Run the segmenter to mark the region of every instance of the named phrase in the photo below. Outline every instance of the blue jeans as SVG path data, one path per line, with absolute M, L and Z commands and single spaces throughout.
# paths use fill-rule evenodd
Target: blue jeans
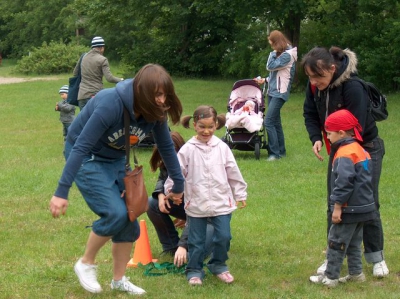
M 87 103 L 91 98 L 87 98 L 89 99 L 82 99 L 78 100 L 78 105 L 80 109 L 81 112 L 82 110 Z
M 268 96 L 268 108 L 264 122 L 268 137 L 268 141 L 269 155 L 272 155 L 278 158 L 286 155 L 285 140 L 281 120 L 280 110 L 286 102 L 281 98 L 279 98 Z
M 72 124 L 70 123 L 62 122 L 63 126 L 63 132 L 64 142 L 66 139 L 67 135 L 69 126 Z
M 137 221 L 130 222 L 128 216 L 124 198 L 121 198 L 121 194 L 124 189 L 123 177 L 125 176 L 125 157 L 118 159 L 107 159 L 92 155 L 86 156 L 75 178 L 75 182 L 90 209 L 101 218 L 93 222 L 92 227 L 93 232 L 99 236 L 106 236 L 110 237 L 114 243 L 127 242 L 132 242 L 136 241 L 140 234 L 140 229 Z M 65 143 L 65 155 L 67 159 L 73 146 L 68 142 Z
M 371 142 L 363 145 L 364 149 L 371 155 L 372 171 L 372 184 L 377 217 L 373 220 L 364 222 L 363 234 L 364 254 L 365 260 L 369 263 L 376 263 L 384 260 L 383 252 L 384 246 L 384 237 L 381 219 L 379 210 L 380 206 L 379 197 L 379 184 L 382 168 L 382 162 L 385 152 L 384 142 L 381 138 L 377 137 Z M 328 184 L 328 198 L 327 196 L 328 204 L 327 216 L 328 228 L 328 234 L 331 224 L 331 212 L 329 208 L 329 201 L 331 186 L 330 186 L 332 167 L 332 158 L 331 155 L 328 164 L 328 176 L 327 180 Z
M 171 200 L 170 203 L 171 208 L 168 214 L 164 213 L 159 210 L 158 200 L 151 197 L 149 199 L 149 206 L 147 214 L 154 226 L 161 244 L 164 252 L 173 251 L 177 249 L 179 240 L 179 235 L 170 216 L 181 219 L 186 220 L 186 214 L 184 208 L 184 203 L 176 206 Z
M 228 252 L 230 248 L 231 233 L 230 224 L 232 214 L 228 214 L 219 216 L 199 218 L 187 216 L 189 233 L 188 242 L 189 259 L 186 269 L 186 276 L 188 280 L 193 277 L 198 277 L 203 279 L 205 274 L 203 268 L 203 262 L 206 256 L 206 238 L 207 224 L 209 221 L 214 228 L 214 233 L 212 241 L 213 244 L 212 255 L 207 264 L 207 266 L 211 273 L 215 275 L 222 273 L 228 270 L 226 263 L 228 259 Z

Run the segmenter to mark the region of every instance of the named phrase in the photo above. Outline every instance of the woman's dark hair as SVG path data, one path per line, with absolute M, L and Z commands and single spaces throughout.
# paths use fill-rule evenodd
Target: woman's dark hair
M 150 159 L 150 166 L 152 171 L 155 172 L 158 168 L 163 167 L 164 167 L 164 164 L 160 154 L 156 145 L 153 149 L 152 155 Z M 174 131 L 170 133 L 174 146 L 176 152 L 178 152 L 180 149 L 185 143 L 185 142 L 182 136 L 177 132 L 174 132 Z
M 226 119 L 225 114 L 221 114 L 217 115 L 217 113 L 215 109 L 211 106 L 205 105 L 204 105 L 197 107 L 192 116 L 186 116 L 182 117 L 181 122 L 182 125 L 186 128 L 190 128 L 190 120 L 192 117 L 194 121 L 196 124 L 198 120 L 212 117 L 214 121 L 215 121 L 217 126 L 217 130 L 224 126 L 226 121 Z
M 146 121 L 150 122 L 167 120 L 167 114 L 168 114 L 172 123 L 176 125 L 179 121 L 182 113 L 182 105 L 178 97 L 175 92 L 174 86 L 171 78 L 169 74 L 162 66 L 155 64 L 147 64 L 139 70 L 134 79 L 134 112 L 142 115 Z M 162 89 L 166 95 L 166 100 L 163 106 L 159 106 L 156 102 L 156 94 L 160 89 Z
M 335 65 L 337 70 L 345 57 L 345 55 L 342 49 L 334 46 L 329 49 L 322 47 L 316 47 L 310 50 L 303 58 L 301 63 L 304 71 L 307 75 L 306 69 L 309 69 L 312 73 L 316 74 L 321 77 L 323 77 L 325 72 L 331 69 L 332 65 Z

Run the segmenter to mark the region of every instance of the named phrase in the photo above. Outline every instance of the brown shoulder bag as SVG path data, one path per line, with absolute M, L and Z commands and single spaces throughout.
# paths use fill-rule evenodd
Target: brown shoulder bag
M 125 107 L 124 109 L 124 119 L 125 133 L 126 161 L 125 170 L 126 174 L 124 178 L 125 190 L 125 200 L 129 219 L 132 223 L 134 221 L 148 209 L 148 197 L 144 181 L 143 174 L 143 168 L 141 164 L 139 167 L 133 146 L 132 148 L 134 159 L 134 169 L 132 170 L 130 166 L 130 151 L 131 147 L 130 140 L 130 120 L 129 113 Z

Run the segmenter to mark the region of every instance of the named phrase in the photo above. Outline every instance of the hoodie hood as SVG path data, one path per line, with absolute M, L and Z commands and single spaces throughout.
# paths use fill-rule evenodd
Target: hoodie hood
M 297 61 L 298 57 L 297 54 L 297 47 L 291 47 L 293 48 L 289 48 L 285 51 L 291 55 L 294 61 Z
M 133 91 L 133 87 L 134 79 L 126 79 L 116 84 L 116 90 L 118 94 L 122 101 L 124 107 L 128 110 L 130 114 L 130 118 L 133 119 L 135 118 L 133 112 L 134 95 Z
M 356 54 L 352 51 L 348 49 L 343 50 L 344 54 L 345 52 L 345 57 L 341 65 L 339 66 L 338 71 L 334 76 L 331 85 L 330 83 L 330 88 L 334 88 L 339 86 L 345 81 L 349 79 L 353 75 L 357 74 L 357 59 Z
M 199 141 L 195 136 L 193 137 L 188 141 L 187 142 L 192 144 L 201 149 L 204 150 L 210 147 L 215 147 L 220 143 L 218 142 L 222 142 L 221 139 L 213 135 L 210 140 L 206 143 Z

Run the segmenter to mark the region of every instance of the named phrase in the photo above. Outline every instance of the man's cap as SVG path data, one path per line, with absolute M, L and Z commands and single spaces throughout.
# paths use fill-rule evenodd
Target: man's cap
M 98 36 L 97 36 L 93 38 L 91 44 L 91 48 L 100 47 L 104 47 L 105 45 L 104 39 L 102 37 Z

